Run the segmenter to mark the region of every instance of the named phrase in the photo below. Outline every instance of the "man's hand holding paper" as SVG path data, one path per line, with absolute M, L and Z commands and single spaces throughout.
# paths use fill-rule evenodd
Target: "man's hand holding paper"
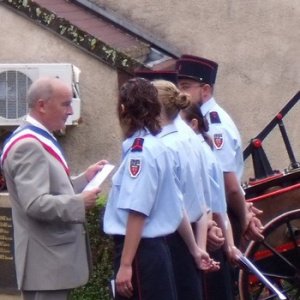
M 114 168 L 114 165 L 110 164 L 106 161 L 105 161 L 106 163 L 99 165 L 100 167 L 98 170 L 98 171 L 94 176 L 89 182 L 86 186 L 83 191 L 89 191 L 95 188 L 99 188 L 103 182 L 108 176 Z M 103 162 L 102 160 L 101 162 Z

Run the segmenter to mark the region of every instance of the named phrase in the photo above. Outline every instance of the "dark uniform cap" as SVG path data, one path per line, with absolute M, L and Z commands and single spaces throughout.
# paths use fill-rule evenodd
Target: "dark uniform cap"
M 184 54 L 180 58 L 176 63 L 176 67 L 178 79 L 184 78 L 191 79 L 204 83 L 212 85 L 215 84 L 218 66 L 216 62 L 203 58 L 191 55 Z
M 171 82 L 177 85 L 177 75 L 176 71 L 162 70 L 139 70 L 135 71 L 135 77 L 140 77 L 150 80 L 148 81 L 159 80 L 166 80 Z

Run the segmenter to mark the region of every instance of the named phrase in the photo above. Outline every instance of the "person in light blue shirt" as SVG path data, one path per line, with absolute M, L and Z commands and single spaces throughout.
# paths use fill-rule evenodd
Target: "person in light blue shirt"
M 158 97 L 162 105 L 162 111 L 160 117 L 160 122 L 163 130 L 157 135 L 167 147 L 175 162 L 175 170 L 183 196 L 184 205 L 190 222 L 194 225 L 195 234 L 202 240 L 206 241 L 207 225 L 207 211 L 201 179 L 200 165 L 198 156 L 196 155 L 191 143 L 182 137 L 175 125 L 174 120 L 177 116 L 180 110 L 188 106 L 189 104 L 188 96 L 180 92 L 173 83 L 165 80 L 154 80 L 153 85 L 158 89 Z M 195 265 L 193 258 L 179 233 L 175 233 L 167 238 L 171 251 L 177 290 L 178 300 L 193 299 L 198 300 L 204 298 L 202 286 L 201 274 Z M 203 256 L 206 260 L 208 256 L 204 245 L 203 252 Z
M 213 152 L 213 144 L 210 137 L 207 135 L 208 125 L 205 121 L 201 112 L 196 104 L 192 104 L 182 111 L 181 115 L 183 118 L 195 132 L 205 147 L 205 156 L 209 166 L 210 180 L 213 198 L 212 199 L 212 208 L 213 218 L 222 230 L 222 234 L 225 238 L 225 242 L 222 248 L 220 248 L 221 245 L 216 242 L 208 247 L 213 258 L 219 260 L 221 264 L 221 267 L 219 271 L 211 274 L 206 274 L 205 279 L 207 289 L 207 298 L 212 299 L 218 299 L 222 296 L 225 299 L 232 299 L 232 287 L 233 285 L 230 266 L 227 262 L 236 263 L 241 255 L 241 252 L 236 248 L 234 243 L 231 225 L 227 214 L 225 190 L 224 183 L 223 172 Z M 214 239 L 208 239 L 209 242 L 214 241 Z M 227 260 L 225 257 L 226 254 Z
M 218 66 L 216 62 L 203 58 L 190 55 L 182 55 L 177 62 L 176 67 L 178 79 L 178 86 L 180 90 L 189 93 L 191 97 L 191 101 L 199 106 L 203 115 L 209 123 L 209 134 L 212 139 L 216 157 L 223 171 L 225 183 L 226 199 L 231 218 L 235 218 L 234 227 L 234 232 L 237 245 L 242 238 L 253 239 L 259 240 L 263 238 L 262 233 L 263 227 L 256 215 L 259 213 L 252 205 L 246 203 L 240 180 L 243 172 L 243 161 L 241 141 L 240 135 L 234 123 L 227 113 L 217 104 L 213 96 Z
M 212 201 L 212 192 L 210 188 L 209 179 L 209 175 L 207 171 L 208 167 L 203 154 L 204 150 L 202 149 L 203 145 L 200 143 L 198 138 L 191 128 L 184 122 L 179 113 L 174 120 L 174 123 L 180 134 L 182 141 L 190 145 L 192 153 L 189 153 L 189 156 L 194 156 L 197 158 L 198 172 L 200 173 L 191 180 L 198 180 L 198 185 L 199 183 L 202 187 L 203 191 L 203 195 L 208 211 L 212 210 L 211 209 Z
M 213 97 L 214 87 L 218 67 L 217 63 L 207 59 L 190 55 L 182 55 L 176 64 L 178 80 L 178 86 L 181 91 L 188 93 L 191 97 L 191 101 L 197 106 L 209 123 L 209 131 L 208 133 L 211 137 L 215 156 L 223 172 L 226 200 L 231 219 L 231 224 L 234 225 L 235 244 L 239 245 L 242 238 L 262 239 L 262 224 L 256 216 L 259 212 L 246 202 L 240 181 L 243 169 L 243 162 L 241 140 L 239 133 L 235 125 L 227 113 L 217 105 Z M 231 277 L 227 273 L 224 277 L 220 271 L 220 277 L 214 276 L 209 285 L 209 299 L 225 299 L 230 300 L 234 298 L 233 289 L 233 285 L 227 284 L 225 279 Z M 226 270 L 222 265 L 222 256 L 220 256 L 221 264 L 221 270 Z M 231 247 L 227 249 L 233 249 L 234 254 L 236 248 Z M 228 243 L 228 237 L 225 242 Z M 209 236 L 208 240 L 212 240 Z
M 182 111 L 181 110 L 181 115 L 187 123 L 197 134 L 204 146 L 205 152 L 205 157 L 208 162 L 211 181 L 210 182 L 212 191 L 213 198 L 212 203 L 212 211 L 215 217 L 217 223 L 222 229 L 223 233 L 225 237 L 225 243 L 224 247 L 230 261 L 235 262 L 236 260 L 236 255 L 239 254 L 234 244 L 231 226 L 227 213 L 226 199 L 224 181 L 223 172 L 213 152 L 213 145 L 211 139 L 207 134 L 208 129 L 208 125 L 205 120 L 202 114 L 197 105 L 191 103 L 191 105 Z
M 113 179 L 113 185 L 110 192 L 104 216 L 104 231 L 114 237 L 115 251 L 114 268 L 116 276 L 116 299 L 142 299 L 173 300 L 177 299 L 175 283 L 169 249 L 165 237 L 178 229 L 184 235 L 186 231 L 186 219 L 184 215 L 184 208 L 179 183 L 174 171 L 174 162 L 167 149 L 156 136 L 161 129 L 158 120 L 161 108 L 157 98 L 157 90 L 149 81 L 141 78 L 136 78 L 128 81 L 121 87 L 118 106 L 120 123 L 125 139 L 122 146 L 123 154 L 123 160 Z M 194 245 L 195 262 L 200 263 L 201 258 L 199 249 Z
M 196 133 L 199 140 L 201 142 L 204 156 L 207 163 L 209 176 L 210 180 L 210 185 L 212 198 L 211 207 L 213 213 L 227 214 L 227 208 L 225 190 L 224 183 L 223 172 L 213 152 L 213 146 L 211 138 L 207 134 L 208 129 L 208 125 L 203 117 L 201 112 L 198 106 L 194 104 L 190 104 L 189 106 L 182 110 L 180 114 L 182 118 L 193 130 Z

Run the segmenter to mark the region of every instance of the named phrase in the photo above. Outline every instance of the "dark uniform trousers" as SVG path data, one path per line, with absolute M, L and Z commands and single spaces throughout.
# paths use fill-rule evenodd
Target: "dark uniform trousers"
M 173 270 L 169 248 L 164 237 L 158 238 L 142 238 L 139 244 L 133 263 L 133 276 L 132 281 L 134 292 L 133 290 L 134 296 L 129 300 L 177 300 L 175 282 Z M 116 275 L 120 265 L 120 261 L 124 242 L 124 236 L 114 236 L 115 251 L 114 270 Z M 116 294 L 115 299 L 118 300 L 127 300 L 129 299 Z
M 202 277 L 202 272 L 197 267 L 192 256 L 189 251 L 185 243 L 177 231 L 173 234 L 168 236 L 167 239 L 171 254 L 173 264 L 178 300 L 201 300 L 205 298 L 203 298 Z
M 234 300 L 234 287 L 233 274 L 234 270 L 228 261 L 224 252 L 221 248 L 217 250 L 209 253 L 211 257 L 215 260 L 220 262 L 220 270 L 216 272 L 205 273 L 204 279 L 205 299 L 208 300 Z

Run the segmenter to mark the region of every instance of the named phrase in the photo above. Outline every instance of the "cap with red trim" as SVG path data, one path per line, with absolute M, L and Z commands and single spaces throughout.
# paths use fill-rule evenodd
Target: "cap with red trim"
M 218 66 L 216 62 L 203 58 L 191 55 L 184 54 L 180 58 L 176 63 L 176 67 L 178 79 L 182 79 L 185 78 L 194 80 L 212 85 L 215 84 Z

